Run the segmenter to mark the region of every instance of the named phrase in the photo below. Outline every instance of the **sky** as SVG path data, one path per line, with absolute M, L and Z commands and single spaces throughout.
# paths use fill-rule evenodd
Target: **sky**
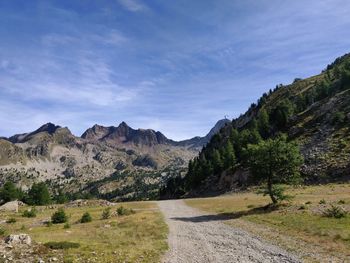
M 123 121 L 135 128 L 150 128 L 161 131 L 169 138 L 178 140 L 205 135 L 216 122 L 226 116 L 231 119 L 237 117 L 242 113 L 265 92 L 279 84 L 290 84 L 295 77 L 304 78 L 319 73 L 336 58 L 350 51 L 350 0 L 344 0 L 190 0 L 42 0 L 1 0 L 0 5 L 0 135 L 5 136 L 32 131 L 48 122 L 67 127 L 78 137 L 88 128 L 97 123 L 105 126 L 116 125 Z

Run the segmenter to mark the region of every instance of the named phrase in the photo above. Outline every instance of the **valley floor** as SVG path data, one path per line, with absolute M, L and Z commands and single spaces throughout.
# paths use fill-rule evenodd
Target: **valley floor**
M 168 240 L 170 249 L 163 259 L 163 263 L 183 263 L 196 262 L 201 263 L 218 262 L 222 263 L 235 262 L 274 262 L 278 263 L 287 262 L 301 262 L 298 258 L 275 246 L 267 243 L 243 230 L 224 224 L 225 218 L 219 215 L 214 215 L 210 213 L 201 212 L 188 206 L 181 200 L 160 201 L 158 204 L 166 219 L 170 231 Z
M 153 202 L 131 202 L 120 204 L 111 204 L 111 217 L 104 220 L 100 219 L 106 207 L 94 200 L 86 201 L 87 205 L 80 206 L 60 205 L 37 207 L 37 216 L 33 218 L 22 217 L 22 213 L 28 206 L 20 207 L 19 213 L 11 212 L 0 212 L 0 262 L 61 262 L 68 263 L 83 262 L 110 263 L 114 262 L 177 263 L 278 262 L 350 262 L 350 215 L 341 218 L 325 217 L 322 213 L 332 207 L 339 207 L 350 212 L 350 183 L 307 187 L 289 188 L 288 194 L 296 196 L 293 200 L 275 210 L 265 209 L 270 200 L 266 197 L 255 194 L 254 188 L 250 192 L 229 194 L 217 197 Z M 29 234 L 33 241 L 31 246 L 10 246 L 3 240 L 7 234 Z M 69 219 L 69 225 L 61 224 L 53 225 L 45 224 L 59 207 L 64 207 Z M 58 249 L 48 248 L 45 243 L 52 242 L 74 242 L 79 244 L 80 248 Z M 134 213 L 119 215 L 115 212 L 121 205 L 126 208 L 133 209 Z M 92 215 L 92 222 L 82 224 L 79 220 L 86 211 Z

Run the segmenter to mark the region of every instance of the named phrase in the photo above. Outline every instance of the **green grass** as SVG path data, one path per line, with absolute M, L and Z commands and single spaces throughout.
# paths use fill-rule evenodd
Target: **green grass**
M 212 198 L 186 200 L 187 204 L 201 209 L 219 214 L 225 214 L 233 219 L 226 221 L 226 223 L 239 226 L 239 220 L 254 224 L 259 227 L 264 226 L 272 229 L 276 229 L 275 233 L 281 233 L 286 236 L 322 247 L 328 253 L 340 253 L 344 255 L 350 256 L 350 214 L 342 218 L 331 218 L 324 216 L 323 212 L 333 204 L 344 208 L 349 211 L 350 209 L 350 184 L 318 186 L 289 189 L 288 194 L 295 195 L 291 203 L 285 204 L 276 210 L 262 209 L 271 201 L 266 197 L 256 195 L 253 191 L 246 193 L 228 195 Z M 273 235 L 268 235 L 273 238 L 277 237 Z
M 0 219 L 12 217 L 16 218 L 17 222 L 13 224 L 7 224 L 6 229 L 7 233 L 28 233 L 34 241 L 44 244 L 67 244 L 64 242 L 71 242 L 79 244 L 80 248 L 68 248 L 64 250 L 54 250 L 50 249 L 42 250 L 43 258 L 55 255 L 63 255 L 70 262 L 87 262 L 88 258 L 92 262 L 155 262 L 160 261 L 160 257 L 167 249 L 167 237 L 168 229 L 164 221 L 161 213 L 156 209 L 156 204 L 151 202 L 131 202 L 122 204 L 126 209 L 133 209 L 136 213 L 119 217 L 116 213 L 117 207 L 111 207 L 112 216 L 108 219 L 100 220 L 105 207 L 88 207 L 66 208 L 65 211 L 69 218 L 70 229 L 63 226 L 66 224 L 56 224 L 48 226 L 39 223 L 49 219 L 56 209 L 47 209 L 42 207 L 38 207 L 37 218 L 27 218 L 21 217 L 21 213 L 15 214 L 13 213 L 1 214 Z M 82 216 L 86 212 L 90 213 L 93 221 L 82 224 L 79 222 Z

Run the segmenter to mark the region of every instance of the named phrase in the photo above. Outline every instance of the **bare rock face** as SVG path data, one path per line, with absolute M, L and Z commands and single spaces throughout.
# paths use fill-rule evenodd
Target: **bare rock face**
M 14 246 L 19 245 L 31 245 L 31 237 L 29 235 L 25 234 L 19 234 L 13 235 L 15 234 L 11 235 L 10 235 L 5 238 L 5 242 L 6 244 Z
M 17 201 L 10 201 L 12 202 L 8 202 L 1 206 L 0 207 L 0 211 L 7 211 L 16 212 L 17 214 L 18 210 L 19 202 Z

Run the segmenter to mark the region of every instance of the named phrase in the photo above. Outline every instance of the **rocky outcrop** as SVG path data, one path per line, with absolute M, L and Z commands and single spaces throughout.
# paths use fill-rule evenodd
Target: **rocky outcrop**
M 30 236 L 26 234 L 14 234 L 7 236 L 5 239 L 5 243 L 12 246 L 21 245 L 31 245 L 32 241 Z
M 0 207 L 0 211 L 5 211 L 16 212 L 17 214 L 19 206 L 19 201 L 15 200 L 17 201 L 11 201 L 6 203 L 1 206 Z

